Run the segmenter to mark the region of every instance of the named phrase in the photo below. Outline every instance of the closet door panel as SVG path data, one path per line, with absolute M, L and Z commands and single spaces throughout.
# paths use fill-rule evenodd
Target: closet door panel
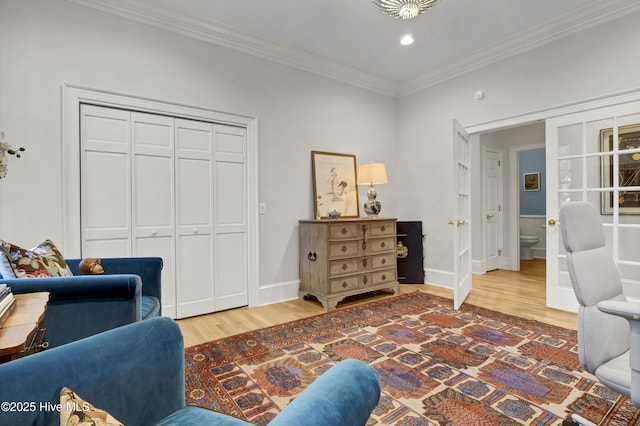
M 133 112 L 131 129 L 133 182 L 132 188 L 133 250 L 135 256 L 158 256 L 163 258 L 162 287 L 162 303 L 163 315 L 175 317 L 176 284 L 175 279 L 175 194 L 174 147 L 174 118 L 164 116 Z
M 215 169 L 214 190 L 216 258 L 215 256 L 216 310 L 223 310 L 248 304 L 248 283 L 247 272 L 248 268 L 247 237 L 246 172 L 246 130 L 232 126 L 214 125 L 215 141 Z
M 213 181 L 212 144 L 212 124 L 190 120 L 176 119 L 176 193 L 178 250 L 177 275 L 177 314 L 178 318 L 214 312 L 214 281 L 213 260 L 214 256 L 213 237 L 213 204 L 212 199 Z
M 247 278 L 246 259 L 247 255 L 246 238 L 244 232 L 239 232 L 235 233 L 229 232 L 230 233 L 219 234 L 216 243 L 216 272 L 215 279 L 216 311 L 223 310 L 248 305 L 247 288 Z
M 89 105 L 82 105 L 80 110 L 81 118 L 80 151 L 81 159 L 81 220 L 82 226 L 81 235 L 82 241 L 81 245 L 82 255 L 87 257 L 131 256 L 131 223 L 130 210 L 131 206 L 130 189 L 131 184 L 130 161 L 130 139 L 129 134 L 130 112 Z

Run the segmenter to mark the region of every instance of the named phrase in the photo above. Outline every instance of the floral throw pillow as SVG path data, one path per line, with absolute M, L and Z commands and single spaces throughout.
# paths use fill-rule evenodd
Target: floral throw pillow
M 24 278 L 47 277 L 72 276 L 72 274 L 68 266 L 59 250 L 51 240 L 46 240 L 37 246 L 29 250 L 20 247 L 2 240 L 0 240 L 0 273 L 5 278 Z
M 107 412 L 101 409 L 95 408 L 91 403 L 87 402 L 80 397 L 73 391 L 65 387 L 61 389 L 60 398 L 60 426 L 81 425 L 106 426 L 122 426 L 124 425 Z

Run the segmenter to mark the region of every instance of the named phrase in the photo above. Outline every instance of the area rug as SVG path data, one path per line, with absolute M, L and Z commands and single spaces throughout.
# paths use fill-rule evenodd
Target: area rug
M 606 425 L 631 425 L 640 423 L 640 413 L 628 399 L 600 385 L 595 378 L 581 368 L 577 355 L 576 332 L 466 304 L 458 311 L 453 310 L 451 300 L 418 291 L 206 343 L 186 349 L 186 405 L 201 406 L 232 415 L 258 425 L 265 425 L 284 407 L 321 374 L 342 359 L 355 358 L 371 364 L 379 372 L 383 389 L 380 402 L 369 420 L 369 425 L 558 425 L 571 413 L 577 413 L 597 424 Z

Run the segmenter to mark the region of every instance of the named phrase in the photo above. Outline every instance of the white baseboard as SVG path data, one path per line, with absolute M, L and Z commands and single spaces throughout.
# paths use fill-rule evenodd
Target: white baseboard
M 486 262 L 483 260 L 472 260 L 472 273 L 477 274 L 484 274 L 487 272 L 486 269 Z
M 292 281 L 277 283 L 259 287 L 259 296 L 258 298 L 259 302 L 258 306 L 262 306 L 287 301 L 299 299 L 299 294 L 300 280 L 294 280 Z
M 546 248 L 544 247 L 532 247 L 533 254 L 534 258 L 542 258 L 546 259 Z
M 427 268 L 426 270 L 425 281 L 426 283 L 446 288 L 453 288 L 452 282 L 453 280 L 453 273 L 450 271 L 445 271 Z

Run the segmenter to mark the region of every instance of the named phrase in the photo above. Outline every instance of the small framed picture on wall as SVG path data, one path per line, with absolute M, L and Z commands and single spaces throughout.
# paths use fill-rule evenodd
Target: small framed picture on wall
M 523 173 L 523 191 L 540 191 L 540 172 L 531 172 L 529 173 Z

